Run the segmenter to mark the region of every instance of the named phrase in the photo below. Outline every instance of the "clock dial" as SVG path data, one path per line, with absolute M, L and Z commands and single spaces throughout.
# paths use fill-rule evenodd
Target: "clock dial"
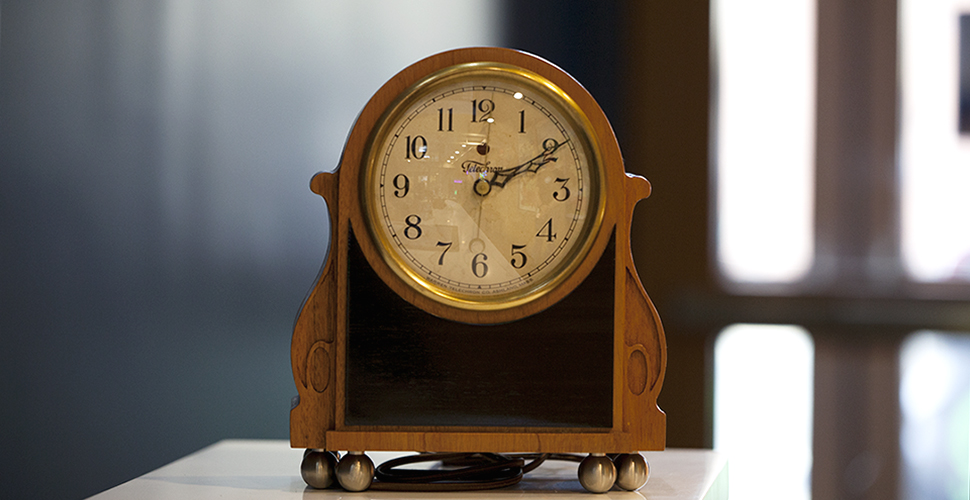
M 469 309 L 490 309 L 510 307 L 532 300 L 573 271 L 590 247 L 601 216 L 601 172 L 593 140 L 588 134 L 584 115 L 562 91 L 536 74 L 492 63 L 450 67 L 415 85 L 384 118 L 369 147 L 363 179 L 363 198 L 371 232 L 392 270 L 423 294 L 453 306 Z

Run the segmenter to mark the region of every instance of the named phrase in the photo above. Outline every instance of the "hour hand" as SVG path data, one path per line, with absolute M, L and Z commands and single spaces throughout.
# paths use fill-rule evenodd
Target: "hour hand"
M 475 193 L 481 196 L 487 195 L 493 186 L 504 187 L 512 178 L 526 172 L 537 172 L 539 168 L 548 163 L 557 161 L 557 157 L 552 154 L 570 140 L 567 140 L 560 143 L 554 139 L 548 138 L 542 142 L 543 151 L 534 157 L 519 165 L 504 169 L 493 170 L 487 174 L 489 176 L 476 180 L 473 186 Z

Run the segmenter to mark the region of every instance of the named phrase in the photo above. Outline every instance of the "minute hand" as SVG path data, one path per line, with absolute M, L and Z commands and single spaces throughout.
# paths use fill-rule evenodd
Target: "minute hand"
M 514 167 L 493 171 L 493 176 L 486 180 L 490 188 L 491 186 L 504 187 L 508 181 L 520 174 L 527 172 L 536 172 L 539 168 L 548 163 L 557 161 L 558 157 L 552 156 L 554 152 L 567 143 L 569 139 L 561 143 L 556 142 L 554 139 L 547 139 L 543 144 L 543 152 L 522 164 Z

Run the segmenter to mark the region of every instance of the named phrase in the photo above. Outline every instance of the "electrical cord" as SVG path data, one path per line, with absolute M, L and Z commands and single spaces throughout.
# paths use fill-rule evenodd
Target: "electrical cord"
M 375 480 L 369 489 L 391 491 L 467 491 L 499 488 L 516 484 L 527 474 L 547 460 L 558 460 L 582 462 L 583 456 L 571 454 L 528 454 L 466 453 L 422 453 L 388 460 L 375 469 Z M 429 469 L 408 469 L 400 467 L 421 462 L 441 462 L 441 468 Z

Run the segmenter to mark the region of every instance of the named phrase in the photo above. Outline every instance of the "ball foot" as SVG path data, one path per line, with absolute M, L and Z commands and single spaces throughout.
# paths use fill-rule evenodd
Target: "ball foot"
M 321 489 L 329 488 L 334 483 L 337 464 L 337 458 L 332 452 L 318 449 L 309 449 L 305 452 L 301 467 L 301 475 L 306 484 L 314 488 Z
M 354 492 L 358 492 L 366 490 L 371 486 L 374 478 L 375 467 L 371 459 L 362 452 L 351 451 L 338 462 L 336 470 L 336 477 L 341 487 L 348 491 Z
M 616 485 L 624 490 L 635 491 L 645 485 L 649 478 L 649 465 L 642 455 L 638 453 L 620 454 L 614 460 L 614 464 L 617 472 L 616 481 Z
M 602 493 L 610 490 L 615 482 L 617 475 L 617 471 L 611 459 L 601 453 L 592 453 L 582 460 L 579 466 L 578 472 L 580 484 L 587 490 L 593 493 Z

